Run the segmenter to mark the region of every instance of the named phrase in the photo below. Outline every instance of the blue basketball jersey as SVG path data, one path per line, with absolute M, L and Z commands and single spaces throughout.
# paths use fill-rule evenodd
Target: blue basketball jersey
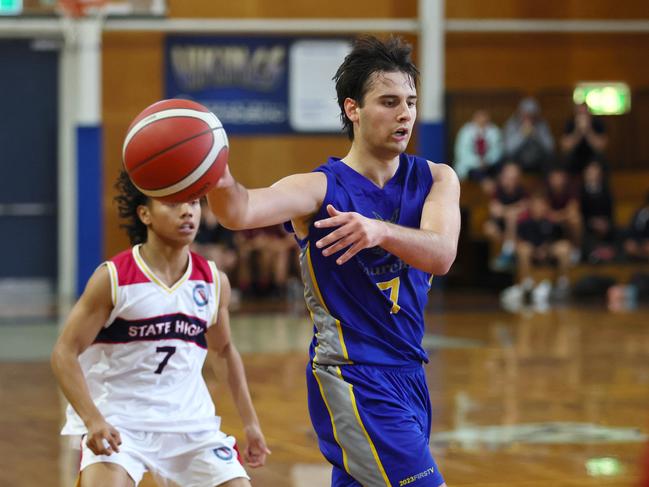
M 428 361 L 428 357 L 421 344 L 424 332 L 424 310 L 432 276 L 407 264 L 397 257 L 378 247 L 363 250 L 343 265 L 336 264 L 336 260 L 346 249 L 336 254 L 325 257 L 315 243 L 333 230 L 329 228 L 319 229 L 311 225 L 308 236 L 300 242 L 302 275 L 305 286 L 305 298 L 314 323 L 314 336 L 310 350 L 311 359 L 317 364 L 340 365 L 353 363 L 391 365 L 397 366 Z M 327 175 L 327 190 L 322 206 L 313 221 L 329 218 L 325 207 L 330 204 L 340 211 L 353 211 L 370 218 L 378 219 L 406 227 L 419 228 L 424 201 L 434 183 L 427 160 L 418 157 L 402 154 L 395 174 L 382 189 L 337 158 L 331 158 L 316 170 Z

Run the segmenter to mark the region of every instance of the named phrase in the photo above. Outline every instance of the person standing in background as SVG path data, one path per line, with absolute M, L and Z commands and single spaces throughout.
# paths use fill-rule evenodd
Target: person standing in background
M 515 161 L 521 168 L 525 172 L 541 173 L 545 170 L 547 165 L 554 155 L 554 140 L 547 123 L 541 116 L 541 111 L 537 101 L 529 96 L 521 101 L 516 112 L 507 120 L 504 131 L 505 155 L 507 159 Z
M 592 116 L 586 103 L 575 104 L 574 111 L 574 116 L 567 121 L 560 142 L 562 154 L 566 161 L 568 169 L 573 175 L 580 176 L 588 163 L 593 159 L 602 155 L 607 145 L 608 141 L 605 127 L 601 119 Z
M 461 182 L 466 179 L 480 182 L 488 194 L 492 189 L 493 181 L 498 169 L 498 164 L 501 160 L 503 155 L 503 142 L 500 128 L 491 122 L 489 113 L 485 110 L 477 110 L 471 120 L 463 125 L 457 135 L 455 145 L 455 155 L 454 168 Z

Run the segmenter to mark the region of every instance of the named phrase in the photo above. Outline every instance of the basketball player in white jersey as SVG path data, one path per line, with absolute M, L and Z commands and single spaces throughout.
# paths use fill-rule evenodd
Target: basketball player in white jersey
M 201 208 L 198 200 L 181 204 L 166 204 L 141 194 L 122 172 L 117 184 L 121 194 L 117 197 L 120 217 L 127 219 L 125 227 L 134 246 L 101 265 L 91 277 L 83 294 L 72 310 L 52 353 L 52 366 L 59 384 L 70 404 L 62 434 L 83 435 L 80 482 L 81 487 L 129 487 L 138 485 L 145 471 L 150 471 L 160 486 L 242 487 L 250 485 L 233 438 L 220 431 L 220 421 L 202 375 L 202 369 L 208 349 L 226 360 L 228 385 L 245 428 L 248 444 L 242 454 L 250 467 L 262 466 L 269 453 L 249 393 L 241 358 L 230 338 L 229 313 L 230 286 L 227 277 L 210 262 L 189 251 L 199 226 Z

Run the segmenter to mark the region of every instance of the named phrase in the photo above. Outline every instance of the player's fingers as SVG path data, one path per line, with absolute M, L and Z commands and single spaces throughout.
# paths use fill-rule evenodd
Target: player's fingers
M 112 455 L 113 451 L 110 446 L 106 439 L 101 436 L 93 436 L 87 440 L 86 444 L 93 453 L 97 455 Z
M 108 435 L 108 438 L 103 438 L 100 440 L 102 448 L 101 449 L 103 455 L 110 455 L 114 452 L 116 451 L 111 440 L 110 435 Z
M 215 186 L 215 188 L 222 188 L 227 187 L 232 185 L 232 178 L 233 180 L 228 164 L 226 164 L 223 175 L 222 175 Z
M 328 204 L 326 208 L 327 211 L 330 216 L 336 216 L 342 214 L 342 212 L 338 211 L 332 204 Z
M 350 212 L 339 212 L 335 209 L 336 213 L 329 218 L 325 218 L 314 222 L 314 226 L 317 228 L 323 228 L 337 226 L 341 226 L 356 219 L 358 216 L 357 214 Z
M 351 247 L 341 256 L 336 260 L 337 265 L 342 265 L 348 261 L 361 250 L 365 247 L 357 242 Z
M 354 236 L 350 235 L 342 239 L 328 247 L 322 251 L 323 256 L 329 256 L 334 254 L 348 247 L 354 243 Z
M 254 447 L 250 446 L 246 449 L 246 451 L 244 457 L 245 462 L 250 466 L 254 467 L 258 461 L 257 459 L 258 455 L 255 452 L 255 451 Z
M 260 454 L 262 455 L 256 455 L 249 457 L 247 463 L 250 467 L 255 468 L 263 466 L 265 463 L 265 454 Z
M 121 443 L 120 439 L 119 441 L 119 436 L 118 434 L 116 435 L 117 432 L 111 432 L 106 441 L 107 441 L 110 448 L 116 452 L 119 452 L 119 446 Z
M 264 439 L 263 438 L 256 442 L 255 449 L 259 451 L 260 452 L 259 454 L 269 455 L 272 453 L 270 449 L 267 446 Z
M 86 444 L 91 451 L 96 454 L 100 454 L 98 452 L 102 450 L 103 450 L 103 445 L 101 441 L 101 436 L 91 435 L 92 436 L 88 436 L 86 440 Z
M 89 442 L 87 442 L 87 445 L 90 450 L 96 455 L 101 455 L 103 450 L 104 449 L 99 447 L 93 443 Z
M 346 226 L 343 226 L 333 231 L 321 239 L 316 242 L 316 247 L 321 248 L 325 247 L 347 236 L 352 233 L 351 229 Z
M 118 430 L 113 430 L 112 434 L 117 442 L 118 446 L 122 444 L 122 442 L 121 436 Z
M 340 226 L 345 223 L 344 217 L 340 216 L 334 216 L 336 217 L 327 218 L 320 220 L 315 221 L 313 225 L 317 228 L 328 228 L 333 227 Z

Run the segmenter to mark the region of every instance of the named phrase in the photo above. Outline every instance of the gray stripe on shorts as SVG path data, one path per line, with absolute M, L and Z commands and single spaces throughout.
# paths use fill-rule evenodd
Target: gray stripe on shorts
M 340 445 L 347 455 L 349 473 L 365 487 L 384 487 L 389 484 L 384 479 L 367 437 L 356 416 L 350 393 L 350 385 L 339 377 L 336 366 L 330 366 L 314 365 L 314 372 L 324 392 L 334 423 Z

